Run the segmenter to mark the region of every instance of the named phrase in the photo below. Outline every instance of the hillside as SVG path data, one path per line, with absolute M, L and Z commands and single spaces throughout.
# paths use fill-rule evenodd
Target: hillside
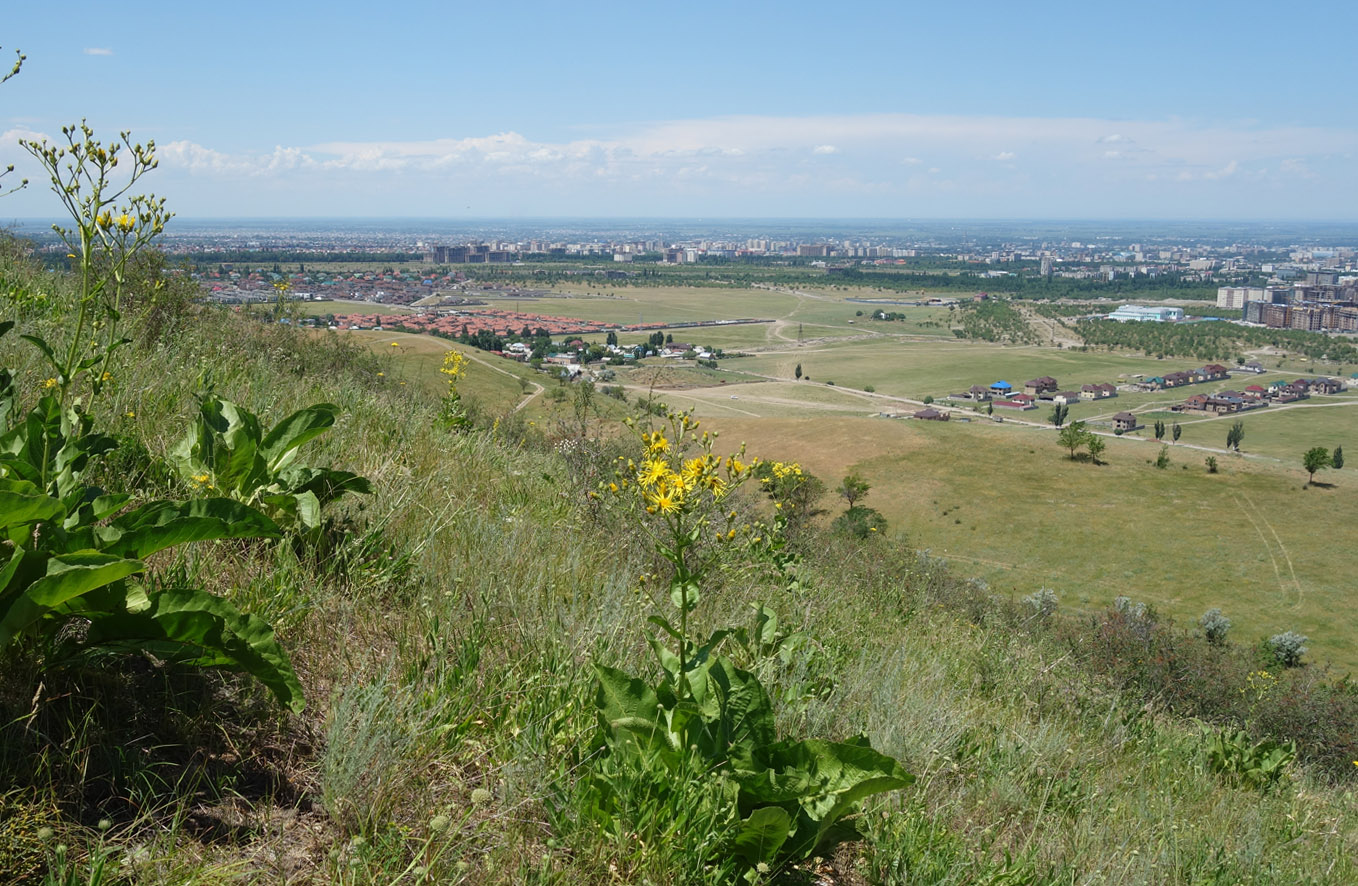
M 655 615 L 678 619 L 668 597 L 671 566 L 654 540 L 670 510 L 608 487 L 654 444 L 620 423 L 625 415 L 679 443 L 664 420 L 603 396 L 535 397 L 531 420 L 512 408 L 532 391 L 474 361 L 455 380 L 465 399 L 451 408 L 431 356 L 413 350 L 386 358 L 335 334 L 316 335 L 167 297 L 138 298 L 135 284 L 123 313 L 130 338 L 79 406 L 118 445 L 86 468 L 87 482 L 138 504 L 203 494 L 173 468 L 172 452 L 211 395 L 259 415 L 264 429 L 314 403 L 336 404 L 335 424 L 299 449 L 306 464 L 353 472 L 372 486 L 328 503 L 316 530 L 192 542 L 146 555 L 147 594 L 200 587 L 273 626 L 306 702 L 297 712 L 240 669 L 205 668 L 111 645 L 74 657 L 61 650 L 90 641 L 78 616 L 50 637 L 23 635 L 0 652 L 0 881 L 7 883 L 596 883 L 687 882 L 886 883 L 1340 883 L 1356 878 L 1352 773 L 1358 754 L 1358 697 L 1321 668 L 1269 664 L 1247 640 L 1218 647 L 1098 588 L 1073 616 L 1067 603 L 1001 594 L 909 543 L 910 525 L 859 540 L 786 515 L 798 500 L 753 476 L 715 511 L 696 544 L 688 636 L 742 626 L 719 650 L 766 688 L 778 738 L 848 741 L 861 734 L 914 778 L 913 784 L 864 795 L 856 839 L 761 869 L 733 838 L 752 814 L 735 801 L 734 762 L 708 769 L 698 753 L 633 757 L 599 721 L 602 666 L 660 681 L 647 638 Z M 74 282 L 30 267 L 11 243 L 0 262 L 12 331 L 0 340 L 21 415 L 59 383 L 21 332 L 69 344 L 78 314 Z M 772 438 L 747 456 L 788 458 Z M 732 541 L 709 543 L 732 511 Z M 738 441 L 720 437 L 712 452 L 724 456 Z

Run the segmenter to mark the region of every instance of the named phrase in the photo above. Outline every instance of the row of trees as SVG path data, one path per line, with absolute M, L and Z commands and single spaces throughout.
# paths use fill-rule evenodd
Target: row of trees
M 1339 363 L 1358 362 L 1358 348 L 1348 341 L 1320 333 L 1297 330 L 1238 326 L 1224 321 L 1209 321 L 1187 324 L 1159 323 L 1122 323 L 1106 320 L 1079 320 L 1073 328 L 1089 347 L 1125 347 L 1158 357 L 1189 357 L 1206 361 L 1239 362 L 1245 350 L 1269 346 L 1304 355 L 1312 359 Z

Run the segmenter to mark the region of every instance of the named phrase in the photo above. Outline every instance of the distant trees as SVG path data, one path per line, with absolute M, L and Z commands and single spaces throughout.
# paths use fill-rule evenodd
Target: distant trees
M 1226 443 L 1227 449 L 1232 449 L 1237 452 L 1239 451 L 1241 442 L 1243 441 L 1245 431 L 1243 422 L 1237 419 L 1232 425 L 1227 434 Z
M 1304 469 L 1308 471 L 1308 485 L 1314 484 L 1314 474 L 1321 469 L 1332 466 L 1333 462 L 1330 452 L 1323 447 L 1313 447 L 1303 454 L 1302 461 Z
M 1165 422 L 1162 420 L 1156 420 L 1153 425 L 1155 439 L 1158 441 L 1162 440 L 1165 434 L 1166 428 Z
M 1067 404 L 1061 403 L 1055 405 L 1049 418 L 1051 422 L 1055 427 L 1059 428 L 1063 426 L 1070 410 Z

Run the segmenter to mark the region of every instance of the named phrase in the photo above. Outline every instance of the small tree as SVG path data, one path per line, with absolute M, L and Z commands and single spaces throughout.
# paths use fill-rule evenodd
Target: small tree
M 1069 409 L 1068 404 L 1060 403 L 1055 405 L 1050 416 L 1050 420 L 1053 425 L 1058 428 L 1063 426 L 1068 415 Z
M 1342 468 L 1344 464 L 1343 454 L 1342 447 L 1336 447 L 1331 457 L 1331 467 L 1336 470 L 1338 470 Z
M 802 368 L 802 364 L 798 363 L 795 368 L 794 373 L 794 377 L 798 380 L 802 379 L 803 372 Z
M 1313 484 L 1315 471 L 1331 466 L 1332 458 L 1328 450 L 1323 447 L 1313 447 L 1305 452 L 1303 456 L 1303 468 L 1309 472 L 1308 485 Z
M 1158 455 L 1154 464 L 1157 469 L 1164 469 L 1168 467 L 1170 463 L 1167 447 L 1162 445 L 1161 451 Z
M 1218 464 L 1215 456 L 1208 456 L 1205 460 L 1208 473 L 1214 474 L 1218 472 Z
M 1179 441 L 1182 431 L 1181 426 L 1176 422 L 1172 425 L 1171 434 L 1172 442 L 1176 443 Z
M 1242 421 L 1236 420 L 1228 431 L 1226 444 L 1227 448 L 1239 452 L 1244 435 L 1244 425 Z
M 1153 426 L 1155 439 L 1158 441 L 1162 440 L 1165 434 L 1166 426 L 1163 420 L 1156 420 Z
M 854 508 L 857 502 L 863 499 L 871 488 L 867 481 L 857 474 L 850 474 L 844 478 L 837 492 L 847 501 L 850 511 Z
M 1093 463 L 1096 465 L 1101 464 L 1100 460 L 1106 449 L 1106 443 L 1104 439 L 1096 434 L 1090 433 L 1087 437 L 1085 445 Z
M 1062 428 L 1058 436 L 1058 443 L 1069 450 L 1071 460 L 1075 460 L 1077 450 L 1085 445 L 1089 436 L 1084 421 L 1075 421 Z

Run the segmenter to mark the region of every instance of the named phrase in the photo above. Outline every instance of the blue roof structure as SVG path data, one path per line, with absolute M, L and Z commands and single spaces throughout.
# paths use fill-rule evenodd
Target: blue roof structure
M 1012 389 L 1012 385 L 1006 381 L 1001 380 L 994 383 L 990 386 L 992 389 L 1005 390 Z

